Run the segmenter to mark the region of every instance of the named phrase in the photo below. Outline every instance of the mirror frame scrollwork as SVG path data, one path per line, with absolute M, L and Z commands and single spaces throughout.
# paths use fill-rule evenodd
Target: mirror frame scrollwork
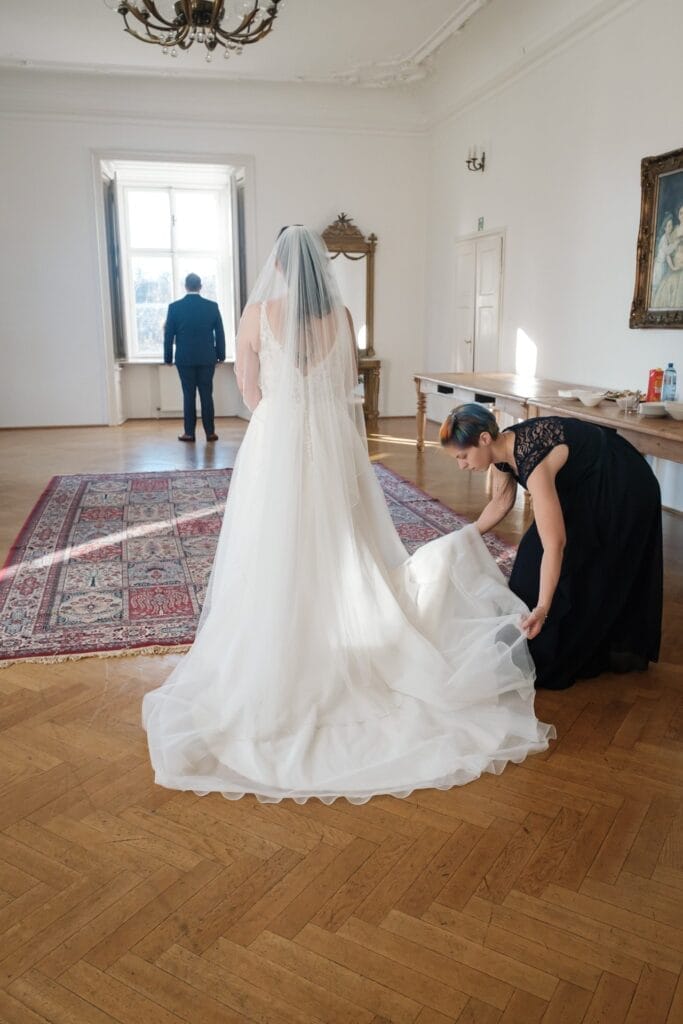
M 372 233 L 366 238 L 350 217 L 342 212 L 334 223 L 330 224 L 323 232 L 322 236 L 333 260 L 340 256 L 353 261 L 366 259 L 366 284 L 365 291 L 366 313 L 366 348 L 358 349 L 360 358 L 374 358 L 374 260 L 377 236 Z

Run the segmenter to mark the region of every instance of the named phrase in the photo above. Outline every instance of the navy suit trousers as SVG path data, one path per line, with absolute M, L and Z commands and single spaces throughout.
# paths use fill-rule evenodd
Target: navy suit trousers
M 214 409 L 212 389 L 215 365 L 176 365 L 181 382 L 183 395 L 184 433 L 188 436 L 194 437 L 196 424 L 196 392 L 199 391 L 203 427 L 207 437 L 215 433 L 214 418 Z

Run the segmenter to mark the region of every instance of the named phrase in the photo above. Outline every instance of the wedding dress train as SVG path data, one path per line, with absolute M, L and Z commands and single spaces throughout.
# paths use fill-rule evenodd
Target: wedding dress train
M 534 713 L 534 668 L 518 624 L 526 607 L 511 591 L 474 525 L 424 545 L 409 558 L 395 530 L 368 456 L 357 400 L 353 397 L 353 350 L 341 317 L 334 318 L 333 338 L 291 357 L 281 315 L 277 335 L 270 320 L 280 309 L 277 298 L 250 308 L 258 324 L 260 398 L 237 457 L 207 596 L 195 643 L 162 687 L 146 695 L 142 711 L 157 783 L 173 789 L 221 793 L 232 800 L 249 793 L 264 801 L 346 798 L 359 804 L 378 794 L 405 796 L 417 788 L 458 786 L 547 748 L 554 727 L 538 722 Z

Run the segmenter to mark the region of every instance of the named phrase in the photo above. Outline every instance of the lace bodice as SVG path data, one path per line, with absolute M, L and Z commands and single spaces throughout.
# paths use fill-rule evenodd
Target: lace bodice
M 279 372 L 281 359 L 283 355 L 282 348 L 278 343 L 273 333 L 266 311 L 266 304 L 262 303 L 260 309 L 260 348 L 259 352 L 260 374 L 260 385 L 262 396 L 267 397 L 273 386 Z
M 517 470 L 517 475 L 507 463 L 496 463 L 497 468 L 516 477 L 520 484 L 525 487 L 529 476 L 542 460 L 557 446 L 568 443 L 565 428 L 565 420 L 558 417 L 543 417 L 525 421 L 507 428 L 505 432 L 513 432 L 515 437 L 514 454 Z
M 293 397 L 299 400 L 305 395 L 307 402 L 327 401 L 332 394 L 336 399 L 344 396 L 343 370 L 337 345 L 333 344 L 328 352 L 317 364 L 294 376 L 292 383 L 294 391 Z M 260 306 L 260 375 L 259 379 L 262 396 L 267 398 L 274 388 L 278 376 L 282 371 L 282 363 L 284 352 L 273 331 L 268 317 L 265 302 Z

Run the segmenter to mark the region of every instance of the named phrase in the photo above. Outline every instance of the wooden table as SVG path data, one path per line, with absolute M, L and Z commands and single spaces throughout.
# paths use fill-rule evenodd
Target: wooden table
M 680 463 L 683 462 L 683 421 L 678 421 L 669 416 L 659 417 L 647 417 L 619 410 L 614 402 L 604 401 L 594 407 L 587 407 L 577 400 L 564 400 L 557 397 L 544 397 L 529 403 L 529 416 L 544 415 L 568 416 L 614 429 L 642 453 Z
M 578 388 L 582 385 L 535 377 L 523 377 L 512 373 L 491 373 L 423 373 L 415 375 L 417 398 L 417 451 L 424 451 L 426 412 L 426 399 L 428 394 L 444 394 L 450 396 L 454 405 L 475 401 L 495 401 L 496 411 L 508 413 L 515 419 L 525 419 L 537 414 L 528 410 L 544 396 L 557 396 L 558 389 Z
M 417 450 L 424 451 L 427 394 L 444 394 L 450 396 L 454 404 L 475 401 L 494 401 L 496 410 L 506 412 L 518 420 L 541 415 L 569 416 L 615 429 L 642 453 L 680 463 L 683 462 L 683 421 L 677 421 L 670 417 L 646 417 L 620 411 L 614 402 L 603 401 L 596 407 L 587 407 L 577 400 L 560 399 L 556 392 L 577 388 L 581 385 L 544 378 L 524 377 L 509 373 L 424 373 L 415 375 L 417 395 Z

